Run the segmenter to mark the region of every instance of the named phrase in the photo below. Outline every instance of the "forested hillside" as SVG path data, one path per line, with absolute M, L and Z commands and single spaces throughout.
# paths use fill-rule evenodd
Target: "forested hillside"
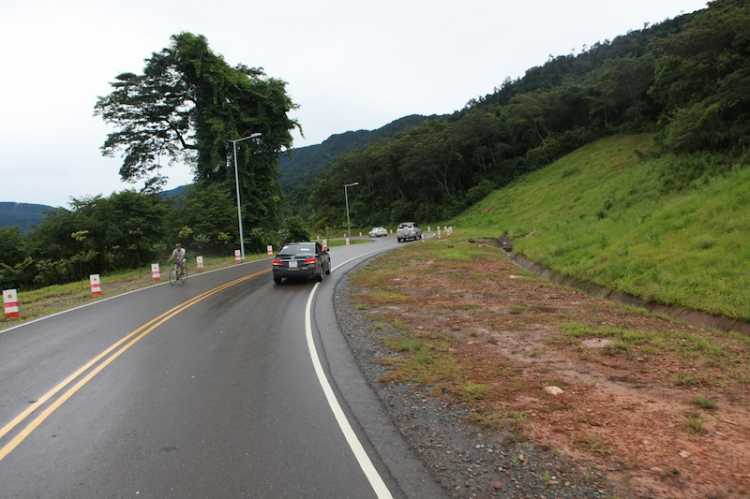
M 353 226 L 380 225 L 410 218 L 424 223 L 448 219 L 512 180 L 534 170 L 595 139 L 618 133 L 656 132 L 654 145 L 641 154 L 656 156 L 668 154 L 693 157 L 664 172 L 672 189 L 681 189 L 702 178 L 720 174 L 748 163 L 750 126 L 750 8 L 746 0 L 714 0 L 706 9 L 595 44 L 578 55 L 563 55 L 549 60 L 545 65 L 529 69 L 523 77 L 515 81 L 507 80 L 492 93 L 469 102 L 463 110 L 408 129 L 391 139 L 379 141 L 360 151 L 336 157 L 326 175 L 319 176 L 309 199 L 310 223 L 317 227 L 343 225 L 344 183 L 360 182 L 350 195 L 350 210 Z M 710 160 L 702 155 L 712 153 Z
M 348 190 L 352 226 L 388 225 L 408 218 L 423 223 L 447 221 L 502 187 L 599 138 L 625 133 L 652 133 L 654 138 L 647 148 L 638 149 L 639 159 L 660 158 L 660 187 L 666 193 L 683 192 L 746 167 L 750 161 L 750 7 L 748 0 L 714 0 L 703 10 L 593 44 L 578 54 L 560 55 L 513 81 L 507 79 L 489 94 L 470 100 L 464 108 L 446 116 L 408 116 L 374 132 L 350 132 L 334 136 L 319 146 L 293 151 L 290 161 L 279 168 L 279 153 L 291 144 L 290 131 L 299 125 L 286 114 L 296 106 L 285 92 L 286 83 L 241 64 L 233 68 L 210 49 L 204 36 L 182 33 L 172 37 L 173 45 L 151 55 L 141 76 L 128 72 L 117 75 L 111 95 L 99 99 L 94 112 L 119 130 L 109 135 L 102 149 L 106 155 L 123 152 L 122 179 L 146 179 L 146 189 L 72 200 L 69 208 L 58 208 L 26 235 L 14 227 L 0 228 L 0 277 L 3 287 L 38 287 L 123 268 L 139 266 L 160 257 L 176 240 L 203 255 L 227 254 L 240 245 L 234 175 L 238 171 L 245 244 L 250 252 L 309 237 L 310 231 L 346 226 L 344 184 L 359 183 Z M 161 198 L 158 155 L 168 154 L 171 160 L 193 161 L 197 181 L 179 198 Z M 252 141 L 247 130 L 262 132 L 263 141 Z M 195 73 L 196 60 L 212 71 Z M 502 67 L 493 68 L 489 58 L 488 69 L 502 75 Z M 234 161 L 232 144 L 237 145 L 237 166 Z
M 339 155 L 363 149 L 370 144 L 380 139 L 390 138 L 407 128 L 418 125 L 430 118 L 417 115 L 413 115 L 398 119 L 376 130 L 366 130 L 350 131 L 333 135 L 318 145 L 296 148 L 279 156 L 280 183 L 282 190 L 285 194 L 290 213 L 297 213 L 299 209 L 305 207 L 316 177 L 330 167 L 332 161 Z

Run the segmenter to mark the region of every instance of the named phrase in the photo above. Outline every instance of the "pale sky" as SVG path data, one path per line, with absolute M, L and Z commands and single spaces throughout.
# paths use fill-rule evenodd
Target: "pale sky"
M 544 64 L 552 56 L 580 53 L 584 47 L 705 7 L 706 0 L 632 0 L 628 2 L 595 0 L 367 0 L 246 0 L 242 1 L 154 0 L 1 0 L 0 11 L 0 200 L 68 207 L 72 198 L 112 194 L 135 186 L 119 180 L 120 157 L 104 158 L 99 150 L 111 129 L 92 113 L 97 97 L 109 94 L 115 76 L 126 71 L 142 75 L 145 59 L 170 44 L 170 36 L 185 31 L 206 36 L 213 53 L 222 54 L 228 64 L 264 68 L 267 75 L 288 82 L 287 91 L 300 108 L 291 114 L 303 125 L 305 139 L 295 133 L 294 148 L 318 144 L 331 135 L 353 130 L 373 130 L 410 114 L 446 114 L 461 109 L 470 99 L 489 94 L 507 78 L 516 79 L 532 67 Z M 192 182 L 190 167 L 179 165 L 161 170 L 170 178 L 168 189 Z

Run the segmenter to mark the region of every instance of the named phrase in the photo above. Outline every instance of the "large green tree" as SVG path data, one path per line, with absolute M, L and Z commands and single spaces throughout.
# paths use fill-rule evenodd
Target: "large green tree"
M 675 152 L 697 152 L 702 150 L 748 152 L 750 148 L 750 98 L 748 92 L 750 84 L 750 4 L 747 0 L 714 0 L 705 11 L 691 20 L 683 31 L 670 37 L 654 42 L 653 51 L 656 56 L 654 84 L 649 94 L 666 109 L 662 120 L 666 125 L 661 136 L 668 150 Z
M 188 33 L 171 36 L 172 44 L 147 59 L 143 74 L 123 73 L 115 78 L 112 93 L 98 99 L 94 112 L 117 129 L 107 137 L 102 149 L 103 154 L 109 157 L 121 152 L 124 160 L 119 174 L 124 181 L 146 180 L 146 190 L 159 190 L 165 180 L 161 172 L 162 160 L 170 163 L 187 163 L 192 167 L 196 181 L 224 184 L 229 191 L 234 186 L 233 151 L 230 141 L 258 133 L 262 133 L 262 140 L 252 144 L 243 142 L 238 150 L 238 160 L 241 196 L 247 224 L 270 225 L 280 218 L 281 194 L 278 186 L 277 159 L 280 152 L 292 145 L 291 129 L 299 128 L 298 123 L 287 114 L 296 107 L 286 92 L 286 82 L 266 76 L 261 68 L 251 68 L 241 64 L 230 67 L 222 57 L 212 52 L 205 37 Z

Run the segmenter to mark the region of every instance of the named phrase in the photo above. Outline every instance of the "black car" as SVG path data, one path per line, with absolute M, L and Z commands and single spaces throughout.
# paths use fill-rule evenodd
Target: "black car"
M 324 275 L 330 274 L 331 268 L 330 256 L 327 249 L 323 250 L 321 245 L 316 242 L 293 242 L 285 245 L 277 254 L 272 262 L 272 270 L 274 282 L 279 285 L 283 278 L 302 279 L 314 278 L 321 282 Z

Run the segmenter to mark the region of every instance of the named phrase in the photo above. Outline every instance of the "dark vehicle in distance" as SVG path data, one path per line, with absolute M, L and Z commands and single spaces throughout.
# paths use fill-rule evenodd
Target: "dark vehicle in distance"
M 399 242 L 406 241 L 410 239 L 416 240 L 421 239 L 422 235 L 422 230 L 416 223 L 412 222 L 405 222 L 400 224 L 399 225 L 397 231 L 397 241 Z
M 314 278 L 319 281 L 323 280 L 324 275 L 330 274 L 331 268 L 331 263 L 328 249 L 323 250 L 322 246 L 316 242 L 293 242 L 287 244 L 280 250 L 272 261 L 272 269 L 273 279 L 276 284 L 280 284 L 283 278 L 298 279 L 307 279 Z

